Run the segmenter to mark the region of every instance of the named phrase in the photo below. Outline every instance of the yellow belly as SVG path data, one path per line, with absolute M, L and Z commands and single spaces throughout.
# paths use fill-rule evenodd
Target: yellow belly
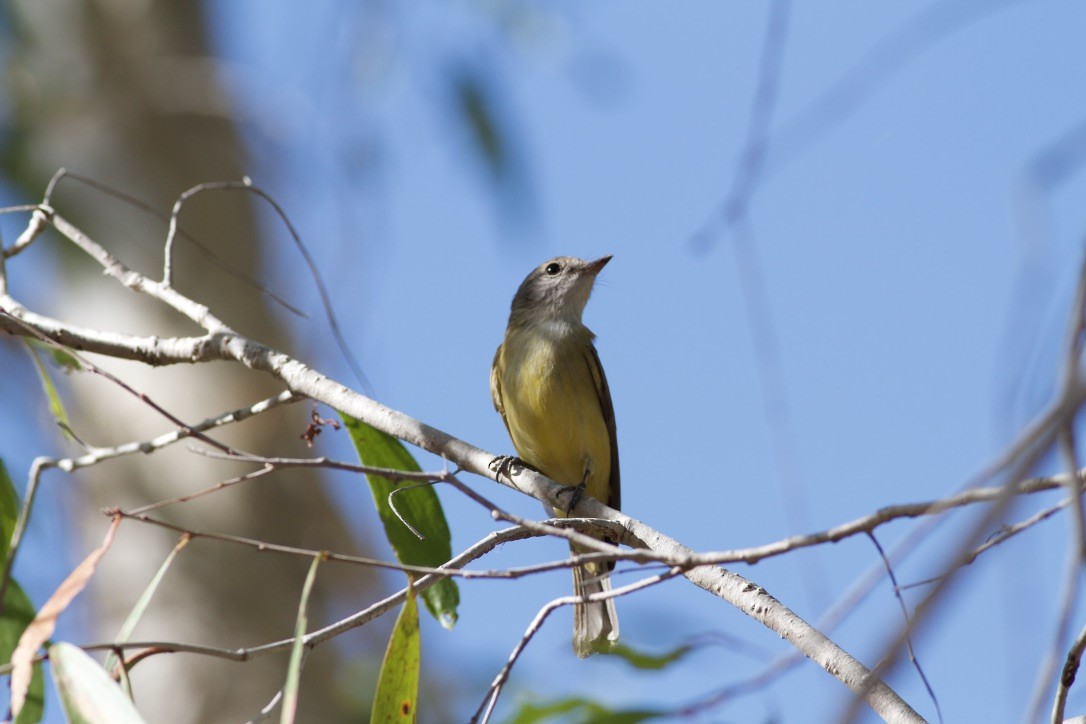
M 557 482 L 572 485 L 585 481 L 587 494 L 606 503 L 611 470 L 611 440 L 601 407 L 598 389 L 590 366 L 589 339 L 558 340 L 526 332 L 507 340 L 503 347 L 501 383 L 503 406 L 511 437 L 520 458 Z

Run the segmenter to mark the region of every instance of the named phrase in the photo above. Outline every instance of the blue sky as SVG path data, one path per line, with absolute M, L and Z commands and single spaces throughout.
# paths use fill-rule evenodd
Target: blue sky
M 785 130 L 749 213 L 772 325 L 753 329 L 731 236 L 699 254 L 690 242 L 729 190 L 747 133 L 768 4 L 397 5 L 384 33 L 335 4 L 318 5 L 305 20 L 252 3 L 223 18 L 220 47 L 305 99 L 309 114 L 285 121 L 299 132 L 276 145 L 257 132 L 248 139 L 265 175 L 319 254 L 353 344 L 382 401 L 496 453 L 511 449 L 486 389 L 489 366 L 515 287 L 533 266 L 552 255 L 614 255 L 586 312 L 610 379 L 618 421 L 625 511 L 701 550 L 749 546 L 843 522 L 887 504 L 945 496 L 989 460 L 1047 399 L 1081 247 L 1080 177 L 1040 197 L 1051 219 L 1048 239 L 1023 238 L 1018 219 L 1032 159 L 1086 116 L 1081 87 L 1083 9 L 1073 3 L 925 4 L 793 3 L 773 128 Z M 949 721 L 1014 719 L 1025 713 L 1039 660 L 1053 639 L 1066 526 L 1061 518 L 1023 536 L 965 573 L 916 648 Z M 639 674 L 610 659 L 576 662 L 569 650 L 569 614 L 546 626 L 514 673 L 505 705 L 523 696 L 590 696 L 619 705 L 687 702 L 761 669 L 749 654 L 711 645 L 664 674 Z M 540 605 L 568 589 L 565 573 L 517 583 L 465 585 L 462 621 L 452 634 L 427 626 L 424 656 L 440 671 L 471 671 L 472 684 L 459 687 L 465 713 Z M 757 651 L 787 649 L 761 626 L 680 581 L 618 603 L 625 641 L 659 651 L 717 631 L 740 639 Z M 484 70 L 512 139 L 527 211 L 510 215 L 450 114 L 444 75 L 450 67 Z M 818 618 L 877 558 L 869 542 L 858 539 L 741 570 L 810 621 Z M 773 687 L 709 714 L 707 720 L 833 719 L 848 699 L 842 686 L 808 663 Z M 870 664 L 902 615 L 885 583 L 834 636 Z M 826 127 L 807 109 L 843 78 L 859 78 L 853 112 Z M 442 492 L 457 543 L 464 546 L 490 530 L 488 517 L 452 493 Z M 952 525 L 896 571 L 903 582 L 929 576 L 955 539 Z M 935 715 L 913 670 L 902 668 L 891 681 L 927 717 Z M 503 549 L 490 566 L 561 555 L 560 543 Z M 765 389 L 756 336 L 775 337 L 781 374 Z M 287 252 L 275 252 L 269 263 L 293 293 L 309 295 Z M 533 515 L 538 506 L 480 480 L 476 487 L 516 511 Z M 324 331 L 306 330 L 323 364 L 342 370 Z M 798 521 L 785 514 L 795 485 L 804 491 Z M 887 547 L 911 528 L 897 523 L 878 533 Z M 785 413 L 767 413 L 766 395 L 785 402 Z
M 749 228 L 766 294 L 753 313 L 731 234 L 699 252 L 691 241 L 728 193 L 746 140 L 768 3 L 471 3 L 394 5 L 373 16 L 341 3 L 313 2 L 302 16 L 290 3 L 242 2 L 215 5 L 215 46 L 232 64 L 231 89 L 252 120 L 246 127 L 255 180 L 287 208 L 327 277 L 342 324 L 381 401 L 497 454 L 512 449 L 488 395 L 488 373 L 514 290 L 531 267 L 554 255 L 613 256 L 586 311 L 615 400 L 626 512 L 701 551 L 739 548 L 836 525 L 887 505 L 940 497 L 956 489 L 999 452 L 1051 396 L 1064 324 L 1082 252 L 1085 184 L 1074 158 L 1056 186 L 1032 170 L 1044 150 L 1083 124 L 1086 8 L 1075 2 L 868 3 L 792 3 L 770 144 L 769 175 L 751 199 Z M 948 721 L 1013 721 L 1025 716 L 1038 665 L 1053 643 L 1068 525 L 1059 516 L 981 558 L 965 573 L 914 645 Z M 710 644 L 664 673 L 641 674 L 603 656 L 580 662 L 571 653 L 568 611 L 548 623 L 515 669 L 500 712 L 523 697 L 589 696 L 617 705 L 685 703 L 760 671 L 765 656 L 788 648 L 761 625 L 680 580 L 618 602 L 625 642 L 663 652 L 692 637 L 735 636 L 750 650 Z M 452 633 L 424 623 L 424 658 L 458 693 L 455 711 L 467 715 L 539 607 L 570 588 L 565 572 L 516 582 L 465 584 L 460 622 Z M 816 621 L 878 558 L 870 542 L 858 538 L 739 570 L 809 621 Z M 496 193 L 449 108 L 447 73 L 464 68 L 484 76 L 513 144 L 518 193 Z M 705 721 L 832 721 L 848 703 L 845 687 L 807 662 L 773 686 L 706 714 Z M 885 581 L 832 637 L 870 665 L 902 616 Z M 316 296 L 282 233 L 271 233 L 266 269 L 274 287 L 317 312 Z M 959 515 L 895 570 L 903 583 L 932 575 L 971 516 Z M 298 323 L 298 356 L 350 384 L 349 373 L 321 323 Z M 456 549 L 476 541 L 493 525 L 483 510 L 443 489 Z M 511 565 L 563 555 L 561 543 L 507 546 L 486 565 Z M 914 671 L 901 666 L 889 682 L 926 717 L 935 713 Z M 377 520 L 354 479 L 336 478 L 336 489 L 367 532 Z M 518 513 L 536 515 L 538 504 L 477 478 L 475 488 Z M 859 81 L 832 105 L 829 125 L 808 110 L 843 78 Z M 898 522 L 877 532 L 883 547 L 892 547 L 913 525 Z M 775 339 L 775 358 L 758 354 L 756 340 Z M 1016 507 L 1007 521 L 1022 520 L 1041 502 Z M 349 459 L 342 436 L 323 450 Z M 1075 691 L 1069 713 L 1082 714 L 1086 697 Z

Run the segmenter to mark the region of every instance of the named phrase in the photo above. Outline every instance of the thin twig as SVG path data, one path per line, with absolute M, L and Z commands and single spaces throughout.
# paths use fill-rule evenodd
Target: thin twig
M 170 286 L 161 282 L 154 281 L 128 267 L 78 228 L 58 214 L 54 213 L 49 220 L 57 230 L 103 266 L 106 275 L 113 277 L 125 287 L 146 294 L 178 311 L 209 332 L 225 334 L 232 334 L 232 329 L 210 312 L 206 306 L 193 301 Z
M 638 551 L 619 551 L 615 554 L 604 552 L 583 553 L 560 560 L 504 569 L 488 570 L 468 570 L 447 564 L 437 567 L 420 566 L 358 556 L 295 547 L 221 533 L 197 531 L 143 514 L 107 508 L 105 514 L 119 516 L 188 536 L 248 547 L 263 553 L 274 553 L 307 558 L 322 555 L 329 561 L 420 574 L 430 574 L 441 577 L 458 577 L 468 579 L 513 579 L 598 562 L 605 562 L 619 559 L 639 562 L 658 563 L 654 555 L 640 556 Z M 535 530 L 519 527 L 492 532 L 464 552 L 471 553 L 464 562 L 474 560 L 501 544 L 550 534 L 549 529 Z M 586 519 L 563 519 L 555 521 L 554 529 L 560 526 L 582 526 L 588 529 L 596 529 L 598 521 Z
M 1056 505 L 1041 510 L 1028 518 L 1010 526 L 1005 526 L 988 538 L 985 542 L 968 553 L 963 559 L 963 565 L 970 565 L 983 553 L 999 545 L 1010 538 L 1053 516 L 1053 515 L 1071 504 L 1071 498 L 1066 498 Z M 938 576 L 902 585 L 901 590 L 929 585 L 939 580 L 943 576 Z
M 270 457 L 255 454 L 236 449 L 228 453 L 224 453 L 194 449 L 195 452 L 214 459 L 254 463 L 276 468 L 322 468 L 383 477 L 393 481 L 444 482 L 451 475 L 448 470 L 428 472 L 424 471 L 411 471 L 350 463 L 322 456 L 314 458 Z
M 176 218 L 184 201 L 199 193 L 218 190 L 225 191 L 243 191 L 255 195 L 267 203 L 274 211 L 287 230 L 295 246 L 307 267 L 319 295 L 332 335 L 352 372 L 367 394 L 372 394 L 372 386 L 346 341 L 338 322 L 329 292 L 317 265 L 299 233 L 284 210 L 274 198 L 262 189 L 252 184 L 252 180 L 247 177 L 242 181 L 209 182 L 197 185 L 184 192 L 175 204 L 171 217 L 171 230 L 176 224 Z M 164 258 L 164 278 L 168 278 L 172 237 L 168 236 Z
M 172 498 L 160 500 L 125 512 L 125 515 L 134 517 L 175 504 L 182 504 L 215 492 L 235 486 L 241 483 L 262 477 L 275 471 L 275 467 L 269 466 L 261 468 L 226 480 L 222 480 L 208 487 L 186 494 L 179 495 Z
M 591 594 L 586 596 L 574 595 L 554 599 L 540 609 L 511 653 L 508 659 L 491 684 L 482 702 L 470 721 L 485 724 L 489 721 L 496 703 L 513 667 L 531 640 L 540 629 L 551 613 L 564 606 L 574 605 L 588 601 L 595 602 L 611 599 L 667 581 L 681 574 L 681 569 L 671 569 L 642 580 L 606 591 Z
M 910 619 L 907 607 L 903 597 L 893 568 L 882 547 L 874 533 L 869 531 L 867 535 L 875 547 L 884 566 L 891 583 L 893 593 L 900 606 L 903 618 L 907 628 Z M 940 723 L 944 722 L 940 704 L 932 686 L 921 665 L 914 651 L 911 637 L 906 637 L 906 644 L 909 657 L 933 703 Z
M 23 212 L 31 211 L 32 215 L 27 227 L 20 235 L 12 246 L 4 251 L 4 258 L 13 257 L 30 246 L 48 226 L 52 210 L 39 204 L 4 207 L 0 212 L 4 213 Z
M 447 474 L 443 472 L 435 473 L 420 473 L 358 465 L 325 458 L 286 458 L 264 457 L 241 451 L 235 449 L 229 453 L 222 453 L 194 448 L 193 452 L 216 459 L 223 460 L 258 463 L 264 466 L 260 469 L 218 482 L 205 488 L 189 493 L 162 500 L 128 511 L 132 516 L 176 504 L 185 503 L 197 498 L 258 478 L 283 468 L 323 468 L 386 476 L 393 479 L 430 479 Z
M 217 255 L 214 250 L 184 229 L 179 227 L 176 233 L 197 248 L 213 264 L 251 288 L 257 291 L 292 314 L 302 318 L 308 318 L 303 311 L 276 294 L 268 287 L 242 269 L 229 263 Z M 170 215 L 163 213 L 149 203 L 108 184 L 62 168 L 54 177 L 55 182 L 50 182 L 53 186 L 58 185 L 61 180 L 73 181 L 87 186 L 108 196 L 114 198 L 151 217 L 168 225 L 170 221 Z
M 284 404 L 289 404 L 305 399 L 287 390 L 248 406 L 236 409 L 188 426 L 177 429 L 146 441 L 138 441 L 112 447 L 95 447 L 87 455 L 57 461 L 56 467 L 70 473 L 77 469 L 93 465 L 104 460 L 135 454 L 148 454 L 207 430 L 242 421 Z M 225 458 L 236 457 L 226 453 L 220 453 Z

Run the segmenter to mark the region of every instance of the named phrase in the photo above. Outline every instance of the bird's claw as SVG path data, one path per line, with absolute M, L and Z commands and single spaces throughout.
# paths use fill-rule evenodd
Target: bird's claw
M 567 517 L 580 501 L 583 497 L 586 485 L 583 481 L 576 485 L 564 486 L 562 490 L 558 492 L 556 497 L 560 499 L 562 495 L 567 493 L 571 496 L 569 502 L 565 509 Z
M 524 466 L 523 462 L 515 456 L 507 455 L 503 455 L 495 458 L 488 464 L 488 468 L 495 473 L 496 478 L 500 478 L 503 474 L 511 481 L 514 474 L 520 471 Z

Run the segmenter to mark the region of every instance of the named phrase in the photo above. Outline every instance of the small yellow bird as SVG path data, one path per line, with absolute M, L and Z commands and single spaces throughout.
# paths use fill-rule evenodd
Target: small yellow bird
M 514 296 L 505 337 L 495 354 L 491 375 L 491 393 L 496 410 L 501 414 L 520 460 L 558 483 L 574 486 L 568 511 L 553 510 L 555 516 L 566 516 L 576 505 L 582 492 L 617 510 L 620 505 L 620 480 L 614 411 L 606 378 L 593 343 L 595 336 L 581 321 L 596 278 L 611 256 L 592 261 L 560 256 L 541 265 L 527 276 Z M 573 649 L 581 659 L 597 651 L 606 650 L 618 639 L 619 629 L 613 600 L 575 604 Z M 584 564 L 573 569 L 575 593 L 580 596 L 610 590 L 609 574 L 614 562 Z M 579 546 L 571 545 L 573 555 L 589 552 Z

